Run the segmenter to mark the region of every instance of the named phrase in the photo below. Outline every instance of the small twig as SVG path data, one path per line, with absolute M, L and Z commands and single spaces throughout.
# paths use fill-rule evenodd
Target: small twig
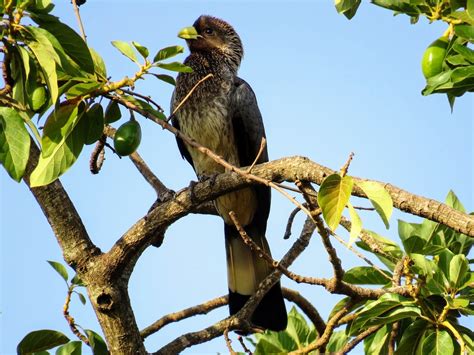
M 136 92 L 131 90 L 125 89 L 122 88 L 121 91 L 130 95 L 139 97 L 147 101 L 148 103 L 152 103 L 160 112 L 164 112 L 164 111 L 161 106 L 152 99 L 151 96 L 147 96 Z
M 235 355 L 237 354 L 233 349 L 231 344 L 232 342 L 229 337 L 228 335 L 229 329 L 225 329 L 223 334 L 227 348 L 228 348 L 229 352 L 231 355 Z
M 375 208 L 371 207 L 357 206 L 353 206 L 354 209 L 360 210 L 371 211 L 375 211 Z
M 206 80 L 214 76 L 212 75 L 214 74 L 210 73 L 209 74 L 199 80 L 190 90 L 187 94 L 179 103 L 175 108 L 172 113 L 171 116 L 175 114 L 189 98 L 199 85 Z
M 90 170 L 92 174 L 98 174 L 100 171 L 102 166 L 105 159 L 105 151 L 104 146 L 105 148 L 106 135 L 104 134 L 97 142 L 95 147 L 92 153 L 91 152 L 90 165 Z
M 182 320 L 193 316 L 202 314 L 206 314 L 215 309 L 223 306 L 228 303 L 228 296 L 221 296 L 196 306 L 190 307 L 183 310 L 166 315 L 159 319 L 149 326 L 144 329 L 140 332 L 141 337 L 144 339 L 150 335 L 155 333 L 165 326 L 171 323 L 177 322 Z
M 386 273 L 386 272 L 378 267 L 367 258 L 358 251 L 351 245 L 350 245 L 343 240 L 340 236 L 328 229 L 328 233 L 330 233 L 337 241 L 343 245 L 352 252 L 358 257 L 364 261 L 369 265 L 372 267 L 377 271 L 390 282 L 393 279 L 388 275 Z
M 157 194 L 159 200 L 164 201 L 173 195 L 172 190 L 168 189 L 161 181 L 152 171 L 141 157 L 138 152 L 133 152 L 129 157 L 130 159 L 145 179 L 153 188 Z M 113 138 L 115 134 L 116 130 L 110 126 L 105 126 L 105 133 L 108 137 Z M 109 143 L 104 142 L 105 146 Z M 110 145 L 109 148 L 114 149 Z
M 355 153 L 351 152 L 345 164 L 341 167 L 340 172 L 341 176 L 344 177 L 347 173 L 351 162 L 354 156 L 354 154 Z
M 81 36 L 83 38 L 84 42 L 87 42 L 87 36 L 86 36 L 82 21 L 81 19 L 80 12 L 79 8 L 76 2 L 76 0 L 72 0 L 72 2 L 75 14 L 80 28 Z
M 83 342 L 88 345 L 90 345 L 88 338 L 79 331 L 75 322 L 74 318 L 70 315 L 69 311 L 69 307 L 74 287 L 74 285 L 69 285 L 68 290 L 64 306 L 63 307 L 63 315 L 65 318 L 72 332 Z
M 245 353 L 251 355 L 253 354 L 251 350 L 247 347 L 244 341 L 244 338 L 243 337 L 239 335 L 238 338 L 237 338 L 241 345 Z
M 253 162 L 248 168 L 246 172 L 249 173 L 251 173 L 251 171 L 258 161 L 264 150 L 266 146 L 266 141 L 265 137 L 262 137 L 262 138 L 258 153 Z
M 391 331 L 389 336 L 388 345 L 388 355 L 393 355 L 395 351 L 395 346 L 396 338 L 398 334 L 398 331 L 400 326 L 400 322 L 398 321 L 394 323 L 393 323 Z
M 301 209 L 297 207 L 290 213 L 285 231 L 285 235 L 284 233 L 283 239 L 289 239 L 289 238 L 291 235 L 291 231 L 294 220 L 298 212 L 302 210 Z
M 350 342 L 345 345 L 342 350 L 336 353 L 338 354 L 345 354 L 347 353 L 355 347 L 363 340 L 372 334 L 376 332 L 382 327 L 384 326 L 383 324 L 371 327 L 366 330 L 358 335 Z

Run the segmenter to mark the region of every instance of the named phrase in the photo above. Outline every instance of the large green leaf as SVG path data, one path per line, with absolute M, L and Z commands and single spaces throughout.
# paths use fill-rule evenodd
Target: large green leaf
M 30 137 L 24 123 L 23 119 L 17 111 L 11 108 L 5 107 L 0 107 L 0 162 L 15 181 L 20 181 L 24 173 L 29 156 L 30 141 Z
M 353 179 L 349 176 L 342 177 L 338 174 L 332 174 L 325 178 L 320 187 L 317 199 L 318 199 L 318 203 L 322 210 L 324 219 L 333 232 L 337 227 L 340 221 L 344 209 L 351 195 L 353 184 Z
M 67 282 L 68 280 L 68 273 L 65 267 L 61 263 L 53 261 L 49 261 L 49 260 L 47 261 L 54 270 Z
M 172 62 L 170 63 L 156 63 L 155 65 L 158 67 L 171 71 L 179 72 L 190 73 L 193 71 L 191 67 L 185 65 L 179 62 Z
M 80 118 L 79 111 L 79 106 L 76 104 L 70 104 L 68 105 L 62 105 L 51 113 L 47 119 L 43 130 L 42 145 L 42 157 L 45 158 L 49 157 L 62 147 L 65 141 L 72 132 L 78 123 Z
M 72 341 L 68 343 L 64 345 L 63 345 L 56 350 L 56 355 L 81 355 L 82 353 L 82 342 L 80 341 Z
M 78 157 L 84 145 L 84 138 L 83 125 L 77 125 L 77 122 L 73 124 L 69 122 L 66 124 L 61 120 L 73 120 L 78 122 L 79 118 L 74 117 L 74 111 L 78 117 L 83 113 L 77 112 L 77 106 L 71 110 L 68 106 L 61 106 L 68 110 L 64 113 L 60 113 L 57 115 L 64 115 L 63 119 L 52 122 L 51 136 L 43 136 L 43 146 L 45 142 L 45 137 L 49 137 L 46 140 L 48 147 L 43 149 L 37 166 L 30 176 L 30 185 L 33 187 L 45 185 L 51 183 L 71 167 Z M 45 126 L 44 134 L 47 134 Z M 46 150 L 47 155 L 43 154 Z
M 103 134 L 104 126 L 104 115 L 102 106 L 98 102 L 89 108 L 85 113 L 80 123 L 84 125 L 84 130 L 85 135 L 84 140 L 86 145 L 92 144 L 98 140 Z
M 32 16 L 33 20 L 46 30 L 56 37 L 67 55 L 77 64 L 80 65 L 81 69 L 91 74 L 94 74 L 94 64 L 89 50 L 86 44 L 80 35 L 67 25 L 59 21 L 59 18 L 51 15 L 43 15 L 36 15 Z
M 454 192 L 455 191 L 450 190 L 448 193 L 448 194 L 445 201 L 447 205 L 459 211 L 466 213 L 466 211 L 463 205 L 457 196 Z
M 368 284 L 379 285 L 383 285 L 391 281 L 391 274 L 386 270 L 387 277 L 383 276 L 379 271 L 372 267 L 364 266 L 358 266 L 360 267 L 355 267 L 348 270 L 344 273 L 343 281 L 353 284 L 362 284 L 370 285 Z
M 92 330 L 86 329 L 85 331 L 89 340 L 94 355 L 109 355 L 109 353 L 105 342 L 101 336 Z
M 31 332 L 24 337 L 20 342 L 17 347 L 17 353 L 20 355 L 26 354 L 30 354 L 53 348 L 59 345 L 65 344 L 69 341 L 68 337 L 62 333 L 57 331 L 45 329 Z
M 154 63 L 162 61 L 177 55 L 178 54 L 183 53 L 184 49 L 182 46 L 171 46 L 159 50 L 155 56 L 153 60 Z
M 307 323 L 301 314 L 297 312 L 295 307 L 293 306 L 288 315 L 288 325 L 286 331 L 291 337 L 295 341 L 297 348 L 301 348 L 306 344 L 308 337 L 310 333 L 310 329 Z
M 421 319 L 418 319 L 408 326 L 402 334 L 400 341 L 395 352 L 395 355 L 401 355 L 414 354 L 416 350 L 424 338 L 426 329 L 429 325 L 426 321 Z
M 326 351 L 332 354 L 332 353 L 336 353 L 342 349 L 347 343 L 349 339 L 349 338 L 345 332 L 346 331 L 335 331 L 331 336 L 331 337 L 326 347 Z
M 91 54 L 94 65 L 95 71 L 101 80 L 102 81 L 106 81 L 107 79 L 107 72 L 104 60 L 103 59 L 93 48 L 89 47 L 90 54 Z
M 466 256 L 462 254 L 458 254 L 453 257 L 450 262 L 449 273 L 449 278 L 450 284 L 452 288 L 457 289 L 464 285 L 466 280 L 469 276 L 468 272 L 469 270 L 469 264 Z
M 113 46 L 117 48 L 122 54 L 134 62 L 138 64 L 138 61 L 135 53 L 133 49 L 132 45 L 126 42 L 118 40 L 116 40 L 111 42 Z
M 364 340 L 364 350 L 365 354 L 383 354 L 387 353 L 387 348 L 389 337 L 390 332 L 390 328 L 386 325 L 379 329 L 376 333 L 371 335 Z
M 56 70 L 56 63 L 60 62 L 59 56 L 43 31 L 45 30 L 31 26 L 26 27 L 28 32 L 32 36 L 33 40 L 26 42 L 27 45 L 34 54 L 39 64 L 42 71 L 51 96 L 52 102 L 55 103 L 58 97 L 58 78 Z
M 345 16 L 349 19 L 351 19 L 356 13 L 359 6 L 361 2 L 361 0 L 335 0 L 335 6 L 337 11 Z
M 138 43 L 139 42 L 132 41 L 132 43 L 135 48 L 142 56 L 145 60 L 149 55 L 149 50 L 145 47 Z
M 429 332 L 427 336 L 423 341 L 421 345 L 422 349 L 422 354 L 431 355 L 449 355 L 454 353 L 454 349 L 453 340 L 450 335 L 447 331 L 438 329 L 434 329 Z
M 371 202 L 373 206 L 382 219 L 387 229 L 389 228 L 389 220 L 393 211 L 393 202 L 391 197 L 387 190 L 379 183 L 372 181 L 363 181 L 355 183 L 362 189 L 367 196 Z
M 455 25 L 454 28 L 456 35 L 457 35 L 472 42 L 473 40 L 474 42 L 474 26 L 470 25 L 462 24 L 458 24 L 460 25 Z

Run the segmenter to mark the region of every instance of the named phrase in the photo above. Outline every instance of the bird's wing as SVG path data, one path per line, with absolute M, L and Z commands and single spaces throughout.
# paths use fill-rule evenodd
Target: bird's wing
M 232 121 L 235 141 L 238 149 L 240 166 L 247 166 L 253 163 L 258 153 L 262 140 L 265 136 L 264 126 L 261 114 L 257 104 L 256 96 L 248 83 L 237 77 L 235 83 L 235 88 L 232 93 Z M 260 163 L 268 161 L 268 157 L 267 148 L 265 147 L 257 162 Z
M 192 159 L 192 158 L 182 139 L 181 139 L 177 136 L 176 135 L 176 139 L 179 150 L 183 158 L 185 158 L 193 168 L 195 171 Z M 178 119 L 176 115 L 172 115 L 171 120 L 172 126 L 179 130 L 180 130 L 180 127 Z M 176 104 L 175 101 L 175 92 L 173 92 L 171 100 L 171 111 L 173 111 Z
M 257 156 L 261 145 L 262 138 L 266 137 L 262 117 L 258 107 L 256 97 L 249 84 L 242 79 L 236 77 L 235 87 L 232 93 L 232 121 L 235 144 L 236 144 L 239 157 L 239 162 L 241 166 L 248 166 L 252 164 Z M 254 218 L 255 227 L 264 235 L 266 228 L 266 223 L 269 213 L 271 196 L 269 187 L 262 185 L 257 185 L 252 187 L 257 195 L 258 206 L 256 214 Z M 268 162 L 268 153 L 266 145 L 256 163 Z

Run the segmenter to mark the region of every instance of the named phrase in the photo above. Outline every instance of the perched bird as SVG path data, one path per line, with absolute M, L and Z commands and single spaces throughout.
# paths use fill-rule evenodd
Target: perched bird
M 185 134 L 221 156 L 227 161 L 237 166 L 250 166 L 258 155 L 262 139 L 265 135 L 263 123 L 254 93 L 248 83 L 236 75 L 243 55 L 243 48 L 240 38 L 231 25 L 218 18 L 207 16 L 200 16 L 191 27 L 184 28 L 177 36 L 186 39 L 191 54 L 183 62 L 194 70 L 190 73 L 180 73 L 177 78 L 171 104 L 172 112 L 199 80 L 212 73 L 210 78 L 202 82 L 174 115 L 172 123 Z M 225 242 L 226 248 L 230 314 L 235 314 L 256 291 L 259 284 L 272 270 L 266 261 L 245 245 L 228 214 L 233 210 L 249 236 L 264 250 L 270 255 L 269 247 L 265 235 L 270 207 L 270 190 L 267 186 L 255 185 L 222 195 L 215 200 L 216 209 L 224 221 Z M 252 322 L 260 327 L 277 331 L 285 329 L 287 324 L 287 315 L 279 282 L 269 290 L 256 309 L 252 317 Z M 225 171 L 224 167 L 178 138 L 177 143 L 182 156 L 191 164 L 199 178 L 214 176 Z M 257 162 L 261 163 L 269 160 L 266 147 Z

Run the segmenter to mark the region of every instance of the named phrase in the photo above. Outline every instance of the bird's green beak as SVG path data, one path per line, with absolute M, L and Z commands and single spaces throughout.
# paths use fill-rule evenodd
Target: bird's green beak
M 186 27 L 180 30 L 178 34 L 178 38 L 179 37 L 186 40 L 192 39 L 196 39 L 200 37 L 201 37 L 198 33 L 195 27 L 191 26 L 190 27 Z

